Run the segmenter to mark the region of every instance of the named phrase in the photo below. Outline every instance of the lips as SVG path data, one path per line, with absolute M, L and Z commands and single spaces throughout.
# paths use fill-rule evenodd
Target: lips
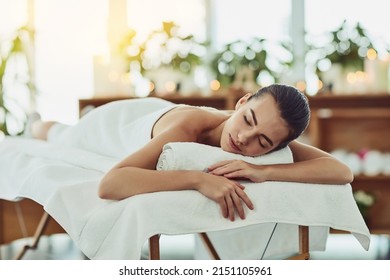
M 241 152 L 240 148 L 235 144 L 231 135 L 229 133 L 229 143 L 230 145 L 233 149 L 234 150 L 238 152 Z

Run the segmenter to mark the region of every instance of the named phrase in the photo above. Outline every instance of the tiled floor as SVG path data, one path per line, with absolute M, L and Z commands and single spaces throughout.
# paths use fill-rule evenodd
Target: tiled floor
M 371 240 L 370 251 L 365 251 L 354 237 L 350 235 L 338 234 L 331 234 L 328 240 L 326 252 L 311 252 L 311 259 L 318 260 L 363 260 L 390 259 L 390 241 L 389 236 L 383 235 L 373 235 Z M 48 237 L 43 237 L 37 250 L 28 252 L 23 259 L 61 259 L 65 260 L 78 259 L 85 259 L 84 255 L 80 252 L 67 235 L 63 234 L 58 234 Z M 173 259 L 177 260 L 182 259 L 194 259 L 194 254 L 196 242 L 193 235 L 181 235 L 179 236 L 162 236 L 160 243 L 161 259 Z M 19 250 L 25 244 L 26 240 L 19 240 L 5 246 L 1 246 L 1 255 L 2 259 L 11 259 Z M 144 248 L 144 256 L 146 256 L 147 248 Z

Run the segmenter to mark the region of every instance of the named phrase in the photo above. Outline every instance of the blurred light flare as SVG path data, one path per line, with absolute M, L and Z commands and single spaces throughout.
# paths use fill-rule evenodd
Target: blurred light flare
M 221 85 L 219 81 L 217 80 L 212 80 L 210 83 L 210 89 L 214 91 L 216 91 L 220 89 Z
M 377 52 L 373 49 L 371 48 L 367 50 L 367 58 L 370 60 L 375 60 L 377 57 Z

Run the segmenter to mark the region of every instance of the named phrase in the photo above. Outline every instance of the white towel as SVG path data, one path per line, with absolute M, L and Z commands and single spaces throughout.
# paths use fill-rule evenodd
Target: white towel
M 255 204 L 255 211 L 250 211 L 247 215 L 247 222 L 256 225 L 243 229 L 208 233 L 221 256 L 227 259 L 241 257 L 255 259 L 262 257 L 258 249 L 265 246 L 264 241 L 272 237 L 266 253 L 272 252 L 270 256 L 292 251 L 291 244 L 296 244 L 296 251 L 299 245 L 292 241 L 297 237 L 297 225 L 310 225 L 310 239 L 311 249 L 325 247 L 327 236 L 328 227 L 352 232 L 367 251 L 369 245 L 368 230 L 353 198 L 351 185 L 331 185 L 285 182 L 272 182 L 256 183 L 245 181 L 241 181 L 251 199 Z M 287 147 L 278 151 L 258 157 L 249 157 L 226 152 L 219 148 L 195 143 L 170 143 L 165 145 L 157 165 L 157 170 L 204 170 L 209 166 L 219 161 L 237 159 L 243 160 L 255 164 L 268 164 L 289 163 L 293 162 L 291 150 Z M 278 222 L 276 228 L 273 222 Z M 244 249 L 245 255 L 240 254 Z
M 291 150 L 287 147 L 285 148 L 266 155 L 256 157 L 252 157 L 226 152 L 219 148 L 197 143 L 182 142 L 168 143 L 163 147 L 163 151 L 160 156 L 157 165 L 157 170 L 197 170 L 202 171 L 214 163 L 224 160 L 231 160 L 238 159 L 246 161 L 250 163 L 259 165 L 264 164 L 268 164 L 289 163 L 293 162 Z
M 323 250 L 326 237 L 321 236 L 328 227 L 350 231 L 356 236 L 366 250 L 369 245 L 369 233 L 353 200 L 350 186 L 324 186 L 271 182 L 265 183 L 260 187 L 253 185 L 247 186 L 246 191 L 255 203 L 256 210 L 247 212 L 247 219 L 232 222 L 222 217 L 218 205 L 198 192 L 190 190 L 186 191 L 159 192 L 135 196 L 119 201 L 102 200 L 97 195 L 99 181 L 107 170 L 113 166 L 119 159 L 110 158 L 88 152 L 34 140 L 7 137 L 0 145 L 0 198 L 12 200 L 22 197 L 30 198 L 43 205 L 46 211 L 59 222 L 87 257 L 93 259 L 139 259 L 145 240 L 155 234 L 182 234 L 200 232 L 214 232 L 226 230 L 241 229 L 259 224 L 280 222 L 285 225 L 302 224 L 313 226 L 318 234 L 313 237 L 320 242 L 313 242 L 311 249 Z M 267 249 L 267 258 L 297 251 L 297 239 L 290 235 L 290 231 L 282 231 L 273 237 L 276 242 Z M 264 247 L 264 241 L 269 235 L 269 231 L 259 238 L 257 256 Z M 253 258 L 254 252 L 248 250 L 233 258 Z M 221 255 L 229 257 L 230 251 L 225 246 Z M 202 157 L 212 157 L 209 153 Z M 285 203 L 275 203 L 278 199 Z

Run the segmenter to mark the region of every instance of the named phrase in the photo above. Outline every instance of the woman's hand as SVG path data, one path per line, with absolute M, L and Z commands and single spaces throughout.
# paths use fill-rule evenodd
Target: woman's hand
M 233 222 L 235 218 L 235 210 L 241 219 L 245 219 L 245 212 L 243 206 L 243 202 L 249 209 L 253 210 L 254 208 L 253 204 L 245 192 L 243 191 L 244 187 L 239 183 L 226 178 L 205 173 L 202 173 L 202 177 L 197 187 L 198 191 L 210 199 L 218 203 L 222 211 L 222 215 L 226 218 L 228 218 Z
M 209 173 L 215 175 L 223 176 L 227 178 L 238 178 L 250 180 L 250 181 L 259 183 L 267 180 L 266 166 L 255 165 L 241 160 L 227 160 L 216 163 L 208 168 Z

